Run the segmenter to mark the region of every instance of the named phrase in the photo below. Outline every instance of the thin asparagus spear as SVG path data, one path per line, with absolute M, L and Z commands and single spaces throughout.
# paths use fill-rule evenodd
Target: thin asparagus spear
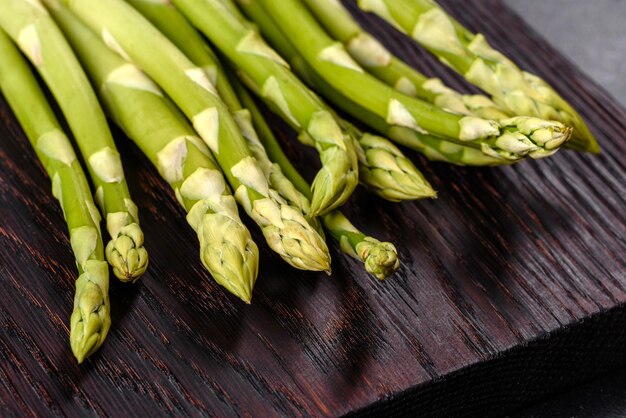
M 0 2 L 0 24 L 29 59 L 48 86 L 59 105 L 73 133 L 87 166 L 96 190 L 95 198 L 106 218 L 107 229 L 111 238 L 105 249 L 105 254 L 116 276 L 122 281 L 135 281 L 146 271 L 149 256 L 143 245 L 144 237 L 138 222 L 137 207 L 131 199 L 125 179 L 120 158 L 103 113 L 88 80 L 74 54 L 54 22 L 40 3 L 24 0 L 7 0 Z
M 355 21 L 350 13 L 340 2 L 333 0 L 302 0 L 332 37 L 343 44 L 350 55 L 355 60 L 365 69 L 380 80 L 407 95 L 420 98 L 430 102 L 438 107 L 448 109 L 460 114 L 477 116 L 482 118 L 499 120 L 511 117 L 490 99 L 483 95 L 464 95 L 446 86 L 440 79 L 427 77 L 395 56 L 382 45 L 377 39 L 367 32 Z
M 415 166 L 392 144 L 384 138 L 369 134 L 364 134 L 353 126 L 342 120 L 342 126 L 351 132 L 358 141 L 355 146 L 359 159 L 359 178 L 362 184 L 381 197 L 393 201 L 408 200 L 435 196 L 435 192 Z M 169 38 L 196 64 L 207 70 L 214 77 L 217 90 L 224 102 L 235 115 L 235 119 L 253 128 L 249 136 L 255 137 L 254 127 L 245 121 L 249 118 L 239 102 L 215 54 L 185 18 L 169 3 L 160 3 L 149 0 L 130 0 L 131 4 L 143 14 Z M 266 166 L 255 152 L 256 143 L 246 138 L 251 149 L 270 178 L 270 184 L 283 195 L 278 186 L 289 190 L 289 181 L 283 177 L 277 164 Z M 305 207 L 300 206 L 307 214 Z
M 205 144 L 197 136 L 183 115 L 152 81 L 135 66 L 111 51 L 99 38 L 65 7 L 61 6 L 49 9 L 83 64 L 108 114 L 137 145 L 157 168 L 164 179 L 171 185 L 181 205 L 188 212 L 187 221 L 196 232 L 200 243 L 200 257 L 204 265 L 218 283 L 245 302 L 250 303 L 253 289 L 258 270 L 258 250 L 249 233 L 239 216 L 236 203 L 217 164 Z
M 397 251 L 393 244 L 386 242 L 382 242 L 361 232 L 337 209 L 322 217 L 323 224 L 330 233 L 338 242 L 343 252 L 363 262 L 367 272 L 373 275 L 379 280 L 383 280 L 395 273 L 400 266 Z M 310 186 L 298 172 L 284 153 L 279 143 L 250 94 L 239 83 L 233 83 L 243 105 L 251 112 L 253 122 L 259 134 L 259 138 L 269 157 L 274 163 L 279 165 L 285 174 L 304 196 L 311 196 Z
M 75 255 L 79 276 L 75 283 L 76 291 L 70 325 L 70 344 L 73 352 L 79 363 L 97 350 L 103 342 L 110 328 L 110 303 L 108 294 L 109 280 L 109 271 L 105 260 L 102 239 L 99 225 L 100 215 L 93 201 L 87 180 L 70 142 L 64 133 L 28 65 L 6 34 L 0 28 L 0 90 L 8 102 L 25 132 L 39 159 L 52 181 L 52 192 L 60 204 L 68 227 L 72 249 Z
M 358 0 L 361 9 L 375 13 L 403 32 L 410 36 L 440 59 L 444 63 L 462 75 L 470 82 L 493 96 L 494 101 L 512 114 L 532 116 L 550 120 L 556 120 L 574 128 L 572 139 L 565 145 L 573 149 L 595 153 L 600 153 L 600 147 L 581 117 L 562 97 L 543 80 L 537 76 L 521 70 L 517 65 L 490 46 L 483 35 L 472 33 L 451 17 L 432 0 Z
M 536 158 L 557 149 L 569 138 L 571 130 L 560 123 L 522 116 L 499 121 L 489 120 L 447 112 L 427 102 L 407 96 L 386 85 L 364 71 L 347 53 L 343 45 L 331 39 L 319 25 L 299 0 L 258 0 L 312 68 L 334 88 L 371 112 L 385 118 L 390 125 L 410 128 L 417 132 L 428 132 L 448 139 L 453 142 L 474 147 L 489 155 L 498 156 L 504 159 L 517 160 L 530 155 Z
M 121 55 L 126 55 L 161 87 L 192 122 L 195 129 L 214 154 L 228 181 L 235 192 L 237 201 L 260 227 L 270 247 L 295 268 L 317 271 L 330 271 L 330 256 L 324 240 L 308 223 L 300 210 L 290 205 L 274 190 L 270 188 L 260 166 L 251 153 L 238 127 L 203 70 L 195 65 L 162 34 L 131 6 L 122 0 L 101 0 L 96 2 L 78 0 L 65 2 L 74 13 L 96 32 L 103 35 L 104 40 Z M 55 0 L 45 0 L 53 8 Z
M 353 141 L 347 132 L 343 131 L 333 116 L 321 106 L 312 94 L 288 68 L 285 62 L 259 37 L 257 32 L 243 22 L 229 7 L 225 7 L 219 0 L 195 1 L 177 1 L 173 2 L 190 21 L 230 60 L 235 62 L 243 77 L 255 87 L 255 91 L 267 101 L 276 113 L 281 114 L 300 134 L 299 138 L 304 143 L 315 147 L 320 154 L 322 168 L 313 182 L 313 196 L 311 202 L 311 215 L 316 216 L 326 213 L 344 203 L 358 184 L 358 158 L 353 145 Z
M 333 88 L 311 68 L 287 39 L 261 5 L 255 1 L 250 2 L 240 2 L 240 6 L 247 16 L 258 24 L 263 34 L 284 58 L 288 60 L 293 70 L 304 80 L 337 106 L 357 119 L 364 121 L 373 128 L 383 133 L 398 143 L 422 153 L 431 160 L 461 165 L 484 166 L 511 164 L 509 160 L 486 155 L 480 150 L 466 146 L 452 143 L 430 135 L 421 133 L 407 128 L 390 126 L 384 119 L 346 98 Z

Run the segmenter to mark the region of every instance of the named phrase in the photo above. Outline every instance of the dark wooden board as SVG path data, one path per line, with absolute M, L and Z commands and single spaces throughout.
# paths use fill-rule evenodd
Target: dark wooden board
M 79 368 L 72 357 L 67 339 L 75 270 L 60 209 L 49 192 L 49 182 L 4 101 L 0 104 L 0 415 L 151 416 L 179 415 L 298 415 L 335 416 L 357 411 L 362 413 L 409 412 L 419 405 L 424 414 L 476 412 L 484 415 L 500 412 L 625 362 L 626 242 L 625 111 L 570 64 L 497 0 L 468 1 L 450 0 L 443 2 L 463 23 L 486 34 L 490 41 L 524 67 L 545 77 L 582 112 L 605 150 L 601 157 L 563 151 L 552 158 L 504 168 L 474 169 L 426 163 L 421 157 L 411 153 L 439 191 L 438 201 L 389 204 L 359 191 L 346 211 L 373 235 L 396 243 L 403 261 L 401 272 L 385 283 L 378 283 L 333 246 L 334 277 L 295 271 L 269 252 L 256 231 L 255 238 L 262 247 L 261 271 L 251 307 L 226 295 L 201 268 L 196 240 L 169 190 L 134 146 L 117 134 L 132 191 L 140 210 L 152 265 L 138 286 L 111 285 L 113 329 L 100 352 Z M 418 67 L 460 88 L 466 88 L 457 77 L 442 69 L 418 47 L 376 19 L 360 15 L 389 47 Z M 294 156 L 311 155 L 294 146 Z

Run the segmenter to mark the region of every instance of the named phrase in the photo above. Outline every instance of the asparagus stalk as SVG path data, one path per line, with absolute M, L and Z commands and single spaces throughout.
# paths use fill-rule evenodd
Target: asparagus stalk
M 541 157 L 557 149 L 569 138 L 571 129 L 557 122 L 525 117 L 518 117 L 497 121 L 450 113 L 427 102 L 407 96 L 386 85 L 364 71 L 347 53 L 343 45 L 331 39 L 319 25 L 299 0 L 258 0 L 313 69 L 333 87 L 352 100 L 375 114 L 385 118 L 390 125 L 405 127 L 421 133 L 428 132 L 457 143 L 474 147 L 489 155 L 516 161 L 526 156 Z
M 260 227 L 270 247 L 295 268 L 317 271 L 330 271 L 330 256 L 325 242 L 307 222 L 302 212 L 289 204 L 274 190 L 270 188 L 261 168 L 249 149 L 236 124 L 203 69 L 196 66 L 161 33 L 155 28 L 138 12 L 122 0 L 102 0 L 95 2 L 79 0 L 66 2 L 70 9 L 97 33 L 101 34 L 106 42 L 121 55 L 126 55 L 160 86 L 192 122 L 195 129 L 214 154 L 228 181 L 235 192 L 236 200 Z M 47 0 L 53 7 L 54 0 Z
M 483 35 L 472 33 L 451 17 L 434 0 L 357 0 L 361 9 L 375 13 L 403 32 L 410 36 L 440 59 L 444 63 L 465 77 L 468 81 L 492 95 L 494 101 L 511 114 L 532 116 L 544 119 L 560 121 L 574 128 L 572 140 L 566 144 L 569 148 L 596 153 L 600 152 L 600 147 L 581 117 L 562 97 L 543 80 L 537 76 L 521 70 L 518 66 L 502 54 L 491 47 Z
M 63 112 L 85 161 L 96 190 L 95 199 L 106 217 L 106 224 L 111 240 L 106 246 L 105 254 L 116 276 L 123 281 L 135 281 L 146 271 L 149 256 L 143 245 L 144 237 L 138 222 L 137 207 L 131 199 L 125 179 L 120 157 L 99 104 L 80 65 L 70 47 L 46 10 L 38 1 L 8 0 L 0 3 L 0 25 L 17 44 L 45 81 Z
M 264 150 L 255 143 L 256 134 L 253 125 L 247 122 L 249 118 L 235 94 L 222 67 L 211 49 L 184 17 L 169 3 L 158 3 L 148 0 L 130 0 L 131 4 L 143 14 L 169 38 L 197 65 L 205 69 L 215 80 L 215 85 L 224 102 L 234 114 L 235 120 L 245 124 L 252 129 L 243 129 L 244 133 L 249 131 L 251 135 L 244 135 L 250 148 L 270 179 L 270 184 L 289 201 L 285 193 L 292 193 L 291 198 L 298 198 L 277 164 L 265 165 L 256 153 Z M 354 144 L 359 158 L 359 178 L 362 184 L 381 197 L 393 201 L 408 200 L 426 197 L 434 197 L 435 193 L 432 188 L 410 160 L 403 155 L 400 150 L 384 138 L 369 134 L 364 134 L 345 121 L 341 121 L 341 125 L 352 133 L 358 142 Z M 307 214 L 310 209 L 301 202 L 300 206 Z
M 490 99 L 483 95 L 465 95 L 448 87 L 438 78 L 430 78 L 410 66 L 395 56 L 382 45 L 377 39 L 363 29 L 353 18 L 350 13 L 340 2 L 333 0 L 302 0 L 322 25 L 334 39 L 342 43 L 352 58 L 371 74 L 380 80 L 406 95 L 423 99 L 441 108 L 445 108 L 460 114 L 498 120 L 511 117 Z
M 68 227 L 72 249 L 75 255 L 79 276 L 75 283 L 76 291 L 70 325 L 70 342 L 72 350 L 79 363 L 98 349 L 103 342 L 110 328 L 109 276 L 99 224 L 100 216 L 93 201 L 87 180 L 70 142 L 64 133 L 29 67 L 25 60 L 1 28 L 0 30 L 0 90 L 13 110 L 31 144 L 52 182 L 53 195 L 59 200 Z
M 292 45 L 260 4 L 255 1 L 250 2 L 240 2 L 240 6 L 247 16 L 258 24 L 263 34 L 284 58 L 288 60 L 293 70 L 304 80 L 340 108 L 354 117 L 363 121 L 378 131 L 382 132 L 397 143 L 423 153 L 426 157 L 432 160 L 461 165 L 485 166 L 508 164 L 512 161 L 486 155 L 480 150 L 467 146 L 451 143 L 428 134 L 424 134 L 404 127 L 390 126 L 384 118 L 370 112 L 342 95 L 315 72 Z
M 175 106 L 150 79 L 135 66 L 113 52 L 88 28 L 63 5 L 49 10 L 83 64 L 108 114 L 136 144 L 157 168 L 162 177 L 169 183 L 183 208 L 188 212 L 187 221 L 197 234 L 200 244 L 200 257 L 204 265 L 218 283 L 245 302 L 250 303 L 253 289 L 258 270 L 258 249 L 240 218 L 235 200 L 226 184 L 224 177 L 208 148 L 196 134 L 185 118 Z
M 373 275 L 379 280 L 383 280 L 395 273 L 400 266 L 397 251 L 393 244 L 380 241 L 367 235 L 359 230 L 337 209 L 321 217 L 323 224 L 340 246 L 343 252 L 364 263 L 366 271 Z M 245 107 L 251 112 L 253 122 L 257 129 L 261 143 L 272 161 L 280 166 L 285 174 L 301 193 L 307 196 L 311 195 L 310 186 L 293 165 L 283 151 L 279 143 L 250 94 L 240 85 L 235 83 L 236 91 Z
M 313 194 L 311 202 L 311 215 L 316 216 L 326 213 L 344 203 L 358 184 L 358 160 L 352 140 L 347 132 L 343 131 L 332 114 L 320 104 L 316 98 L 289 69 L 286 63 L 259 37 L 257 32 L 228 7 L 218 0 L 197 1 L 177 0 L 173 2 L 181 11 L 227 58 L 235 63 L 241 75 L 270 106 L 300 132 L 299 138 L 303 143 L 316 147 L 322 162 L 322 168 L 313 182 Z

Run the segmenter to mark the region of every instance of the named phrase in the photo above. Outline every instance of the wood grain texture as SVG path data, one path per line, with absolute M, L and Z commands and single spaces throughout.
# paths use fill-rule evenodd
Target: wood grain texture
M 224 293 L 200 266 L 196 239 L 171 193 L 141 153 L 118 132 L 117 137 L 146 238 L 152 265 L 137 286 L 112 284 L 112 331 L 100 352 L 79 368 L 72 357 L 68 341 L 75 269 L 60 208 L 51 196 L 49 182 L 4 101 L 0 100 L 0 367 L 0 415 L 49 416 L 162 416 L 185 415 L 240 416 L 336 416 L 356 411 L 373 414 L 381 407 L 418 404 L 412 396 L 422 393 L 432 411 L 446 411 L 452 400 L 483 398 L 472 411 L 490 414 L 489 383 L 504 394 L 500 408 L 520 404 L 540 395 L 530 390 L 520 392 L 513 369 L 538 378 L 551 369 L 550 391 L 574 382 L 566 367 L 587 366 L 586 377 L 626 360 L 617 350 L 625 353 L 626 251 L 626 144 L 626 112 L 578 71 L 497 0 L 441 2 L 466 25 L 487 35 L 488 39 L 524 67 L 544 77 L 582 113 L 605 149 L 601 157 L 564 151 L 549 159 L 495 169 L 474 169 L 428 164 L 418 155 L 411 154 L 440 193 L 438 201 L 390 204 L 358 191 L 346 212 L 374 236 L 396 243 L 404 264 L 398 275 L 379 284 L 333 246 L 333 277 L 295 271 L 269 252 L 252 224 L 251 229 L 262 250 L 261 268 L 252 306 L 246 306 Z M 358 15 L 393 51 L 429 74 L 437 74 L 453 86 L 468 90 L 458 77 L 443 69 L 417 46 L 372 16 Z M 293 145 L 292 156 L 310 162 L 312 153 Z M 587 355 L 595 353 L 595 363 L 586 363 Z M 549 353 L 562 353 L 561 364 Z M 463 404 L 450 411 L 462 414 Z

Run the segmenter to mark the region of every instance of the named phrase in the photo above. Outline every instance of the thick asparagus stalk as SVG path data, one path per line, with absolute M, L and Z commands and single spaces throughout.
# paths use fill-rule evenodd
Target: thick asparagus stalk
M 340 246 L 343 252 L 364 263 L 366 270 L 380 280 L 384 280 L 396 272 L 400 266 L 397 251 L 393 244 L 381 241 L 367 235 L 359 230 L 337 209 L 321 217 L 323 224 Z M 259 134 L 259 138 L 270 159 L 281 167 L 284 173 L 304 196 L 311 196 L 310 186 L 291 163 L 289 159 L 283 151 L 279 143 L 250 94 L 242 86 L 235 83 L 235 87 L 242 102 L 251 113 L 253 122 Z
M 218 166 L 207 147 L 195 133 L 183 115 L 152 81 L 135 66 L 111 51 L 99 38 L 64 6 L 49 9 L 54 18 L 63 31 L 83 64 L 109 115 L 137 145 L 157 168 L 162 176 L 172 187 L 180 203 L 188 213 L 187 220 L 198 236 L 200 244 L 200 256 L 204 265 L 218 283 L 247 303 L 251 300 L 252 290 L 258 273 L 258 250 L 248 230 L 240 219 L 235 201 Z
M 359 159 L 359 178 L 362 184 L 383 198 L 394 201 L 408 200 L 426 197 L 434 197 L 435 193 L 432 188 L 410 160 L 405 157 L 394 145 L 384 138 L 369 134 L 364 134 L 354 127 L 342 121 L 342 126 L 353 133 L 358 142 L 355 146 Z M 169 38 L 196 64 L 204 68 L 213 75 L 218 92 L 229 109 L 239 115 L 234 120 L 245 123 L 247 117 L 215 55 L 201 37 L 182 15 L 169 3 L 160 3 L 147 0 L 130 0 L 131 4 L 143 14 Z M 247 138 L 251 149 L 269 176 L 271 185 L 283 194 L 279 187 L 289 189 L 289 181 L 283 177 L 277 164 L 265 166 L 255 152 L 256 144 Z M 251 131 L 249 136 L 256 137 L 255 133 Z M 262 152 L 262 148 L 257 152 Z
M 306 61 L 329 84 L 344 95 L 373 113 L 385 118 L 390 125 L 408 128 L 421 133 L 428 132 L 448 139 L 453 142 L 474 147 L 489 155 L 498 156 L 503 159 L 518 160 L 526 156 L 541 157 L 549 152 L 559 148 L 569 137 L 571 130 L 560 123 L 527 117 L 518 117 L 497 121 L 450 113 L 427 102 L 407 96 L 386 85 L 364 71 L 347 53 L 343 45 L 331 39 L 319 25 L 299 0 L 255 0 L 260 2 Z
M 28 65 L 4 32 L 0 30 L 0 90 L 8 102 L 25 132 L 39 159 L 52 181 L 52 192 L 60 203 L 68 227 L 72 249 L 75 255 L 79 276 L 75 283 L 76 291 L 70 325 L 70 342 L 72 350 L 79 363 L 98 349 L 103 342 L 110 328 L 109 275 L 107 264 L 105 260 L 102 239 L 99 226 L 100 216 L 93 201 L 87 180 L 70 142 L 64 133 Z
M 39 1 L 15 0 L 0 1 L 0 24 L 28 58 L 47 84 L 63 112 L 83 156 L 96 190 L 95 199 L 105 215 L 107 228 L 111 238 L 105 249 L 105 254 L 116 276 L 123 281 L 135 281 L 146 271 L 149 256 L 143 245 L 144 237 L 138 222 L 137 207 L 131 199 L 125 179 L 120 157 L 97 99 L 80 65 L 62 34 Z
M 330 271 L 330 257 L 325 242 L 307 222 L 300 210 L 290 205 L 274 190 L 270 188 L 261 168 L 251 153 L 236 123 L 203 70 L 195 65 L 162 34 L 155 28 L 138 12 L 122 0 L 101 0 L 97 2 L 79 0 L 66 2 L 71 10 L 96 32 L 102 34 L 105 41 L 122 55 L 127 55 L 170 96 L 175 103 L 192 122 L 195 129 L 214 154 L 228 181 L 234 190 L 237 201 L 260 227 L 270 247 L 295 268 L 318 271 Z
M 599 145 L 578 113 L 553 89 L 542 79 L 520 69 L 517 65 L 490 46 L 483 35 L 472 33 L 451 17 L 434 0 L 358 0 L 359 5 L 363 10 L 374 12 L 400 30 L 406 33 L 439 58 L 442 62 L 461 74 L 470 82 L 490 94 L 496 102 L 511 114 L 532 116 L 549 120 L 556 120 L 574 128 L 572 139 L 566 144 L 569 148 L 596 153 L 600 151 Z
M 353 18 L 350 13 L 340 2 L 332 0 L 303 0 L 321 24 L 335 40 L 343 43 L 350 56 L 365 69 L 380 80 L 409 96 L 421 98 L 434 104 L 439 107 L 451 110 L 460 114 L 477 116 L 482 118 L 499 120 L 511 117 L 490 99 L 483 95 L 464 95 L 444 85 L 440 79 L 427 77 L 395 56 L 382 45 L 377 39 L 363 29 Z
M 431 135 L 417 132 L 408 128 L 391 126 L 384 118 L 370 112 L 342 95 L 315 72 L 292 45 L 260 4 L 255 1 L 238 3 L 245 14 L 258 24 L 263 34 L 284 58 L 288 60 L 292 68 L 300 77 L 344 111 L 361 120 L 400 144 L 423 153 L 426 157 L 432 160 L 461 165 L 484 166 L 508 164 L 512 161 L 485 155 L 481 150 L 466 146 L 452 143 Z
M 270 106 L 300 132 L 300 141 L 317 148 L 323 166 L 313 182 L 313 195 L 311 203 L 311 211 L 314 216 L 325 213 L 339 206 L 346 201 L 358 183 L 358 160 L 352 140 L 347 132 L 343 131 L 332 114 L 320 104 L 312 94 L 289 69 L 287 65 L 259 36 L 257 32 L 243 21 L 240 17 L 218 0 L 196 1 L 178 0 L 173 2 L 200 31 L 204 33 L 217 48 L 230 60 L 235 63 L 241 75 Z

